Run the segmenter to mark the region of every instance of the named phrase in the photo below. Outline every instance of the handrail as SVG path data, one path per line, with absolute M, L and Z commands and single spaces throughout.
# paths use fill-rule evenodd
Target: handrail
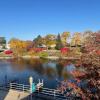
M 14 83 L 10 83 L 10 89 L 21 90 L 19 91 L 24 91 L 27 92 L 25 91 L 29 92 L 30 90 L 30 86 L 28 85 L 20 84 Z
M 33 94 L 37 93 L 36 94 L 46 95 L 51 97 L 51 96 L 55 98 L 66 98 L 64 95 L 59 92 L 59 90 L 46 88 L 43 88 L 42 91 L 39 92 L 37 88 L 36 90 Z M 11 83 L 7 85 L 8 87 L 6 88 L 8 88 L 20 91 L 26 92 L 30 92 L 30 85 L 27 85 L 15 83 Z
M 23 85 L 24 84 L 10 83 L 10 87 L 11 89 L 20 89 L 20 90 L 24 90 L 24 89 L 30 90 L 30 86 L 29 85 Z M 42 90 L 43 92 L 49 92 L 49 93 L 53 93 L 54 91 L 55 93 L 59 91 L 54 89 L 55 89 L 43 88 L 43 90 Z M 37 88 L 36 90 L 38 90 Z M 23 89 L 24 88 L 24 89 Z

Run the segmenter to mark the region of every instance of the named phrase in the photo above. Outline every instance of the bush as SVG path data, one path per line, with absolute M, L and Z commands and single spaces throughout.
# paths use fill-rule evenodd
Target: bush
M 48 53 L 46 52 L 42 52 L 38 55 L 43 58 L 48 57 Z

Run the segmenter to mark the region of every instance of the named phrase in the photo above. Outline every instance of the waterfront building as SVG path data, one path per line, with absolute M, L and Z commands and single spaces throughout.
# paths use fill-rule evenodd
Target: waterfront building
M 7 48 L 6 47 L 6 41 L 5 37 L 0 37 L 0 50 L 3 49 Z

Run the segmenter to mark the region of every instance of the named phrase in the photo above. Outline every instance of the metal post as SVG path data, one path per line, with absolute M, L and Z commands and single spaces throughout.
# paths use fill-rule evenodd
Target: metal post
M 12 84 L 10 82 L 10 90 L 12 88 Z
M 23 85 L 23 93 L 24 91 L 24 83 Z
M 56 95 L 55 93 L 56 93 L 54 89 L 54 100 Z

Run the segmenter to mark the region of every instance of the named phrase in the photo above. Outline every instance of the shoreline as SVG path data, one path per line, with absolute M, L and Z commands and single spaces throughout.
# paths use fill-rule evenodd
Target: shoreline
M 29 59 L 33 59 L 31 58 L 36 59 L 40 59 L 41 58 L 54 60 L 63 59 L 64 59 L 68 60 L 66 59 L 75 60 L 73 59 L 78 60 L 81 58 L 79 57 L 63 57 L 51 56 L 46 57 L 34 56 L 30 56 L 29 55 L 25 56 L 16 57 L 10 56 L 3 56 L 5 57 L 1 56 L 0 59 L 11 59 L 18 58 Z
M 2 57 L 4 56 L 1 57 L 0 55 L 0 60 L 3 59 L 12 59 L 16 58 L 12 56 L 13 57 L 7 56 Z

